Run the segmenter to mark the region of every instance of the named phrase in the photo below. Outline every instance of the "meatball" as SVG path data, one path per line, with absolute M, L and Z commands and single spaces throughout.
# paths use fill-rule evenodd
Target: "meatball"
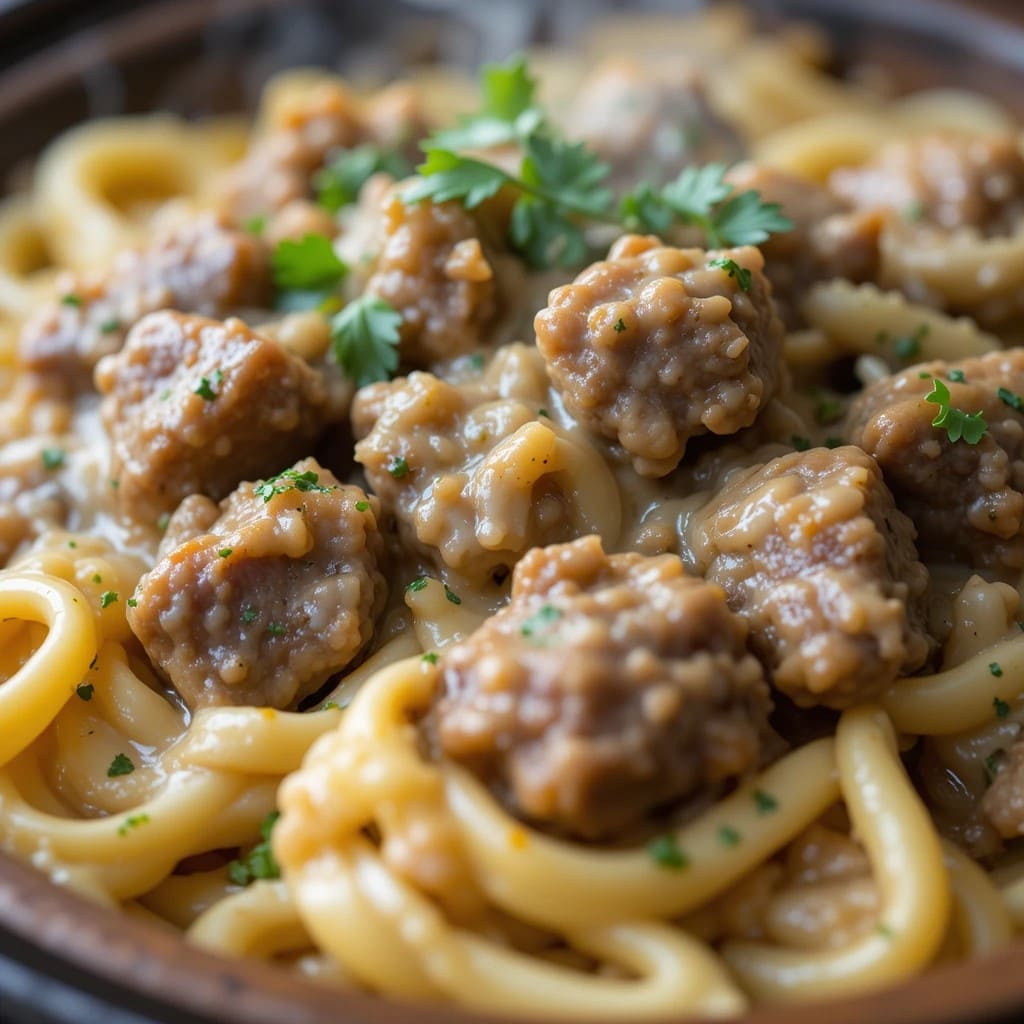
M 276 343 L 254 333 L 240 320 L 219 321 L 169 312 L 151 314 L 132 329 L 123 352 L 105 358 L 96 369 L 96 385 L 105 396 L 100 410 L 111 441 L 111 476 L 117 480 L 122 509 L 140 521 L 154 521 L 191 493 L 203 493 L 215 499 L 224 498 L 242 479 L 269 474 L 303 454 L 323 427 L 327 398 L 320 374 Z
M 792 230 L 775 234 L 759 246 L 765 260 L 765 273 L 772 286 L 772 294 L 781 317 L 788 327 L 799 327 L 803 322 L 798 304 L 809 286 L 816 282 L 840 278 L 858 283 L 874 280 L 879 272 L 879 233 L 885 218 L 877 211 L 851 210 L 826 189 L 811 181 L 762 165 L 747 163 L 730 170 L 726 178 L 738 191 L 755 190 L 765 201 L 777 203 L 793 224 Z
M 249 153 L 228 177 L 223 186 L 222 202 L 237 220 L 276 213 L 291 202 L 312 196 L 312 178 L 333 153 L 371 142 L 387 148 L 408 146 L 423 135 L 423 122 L 414 92 L 402 82 L 382 90 L 366 101 L 356 96 L 341 80 L 324 77 L 312 83 L 280 83 L 280 95 L 272 96 L 264 130 L 257 138 Z
M 850 408 L 844 436 L 873 456 L 878 462 L 900 508 L 915 522 L 922 551 L 941 559 L 961 558 L 975 567 L 1014 577 L 1024 565 L 1024 401 L 1024 349 L 1010 349 L 959 362 L 955 366 L 939 361 L 923 364 L 875 382 L 861 393 Z M 949 407 L 970 415 L 980 410 L 988 428 L 977 444 L 950 440 L 946 427 L 932 425 L 941 408 L 926 400 L 936 378 L 950 391 Z
M 982 814 L 1003 839 L 1017 839 L 1024 834 L 1024 741 L 1019 740 L 1011 745 L 1008 753 L 998 765 L 998 769 L 990 787 L 985 793 L 981 802 Z M 993 757 L 988 761 L 999 760 Z
M 710 108 L 698 73 L 692 67 L 676 62 L 668 69 L 655 70 L 632 60 L 618 58 L 604 61 L 582 82 L 565 122 L 571 134 L 581 138 L 611 166 L 611 183 L 624 188 L 633 188 L 640 179 L 658 185 L 675 177 L 688 165 L 718 161 L 731 163 L 742 154 L 744 144 L 734 129 Z
M 758 766 L 768 730 L 769 695 L 760 665 L 745 649 L 746 629 L 741 619 L 729 611 L 721 588 L 685 574 L 680 560 L 672 555 L 605 554 L 597 537 L 589 536 L 571 543 L 532 550 L 515 568 L 511 603 L 465 640 L 444 650 L 439 661 L 441 686 L 425 726 L 438 755 L 463 763 L 486 782 L 514 813 L 548 829 L 590 839 L 606 839 L 638 825 L 655 812 L 719 789 Z
M 414 372 L 407 378 L 361 390 L 353 407 L 353 418 L 367 434 L 355 447 L 356 458 L 386 510 L 396 517 L 405 542 L 481 584 L 494 577 L 506 578 L 510 567 L 530 548 L 577 535 L 568 488 L 560 475 L 567 467 L 566 448 L 573 443 L 535 407 L 515 398 L 502 398 L 486 386 L 455 386 L 425 372 Z
M 379 503 L 356 486 L 343 485 L 313 459 L 305 459 L 281 474 L 259 484 L 244 483 L 218 506 L 202 496 L 187 500 L 171 520 L 169 531 L 178 542 L 141 581 L 127 612 L 129 624 L 155 665 L 166 675 L 190 708 L 222 704 L 263 706 L 284 709 L 317 690 L 330 676 L 348 666 L 367 644 L 386 597 L 386 583 L 379 569 L 383 546 L 378 526 Z
M 25 438 L 10 442 L 0 447 L 0 569 L 4 566 L 21 545 L 50 528 L 63 525 L 67 520 L 69 508 L 68 489 L 64 480 L 66 453 L 63 447 L 46 448 L 38 438 Z
M 131 326 L 146 314 L 167 308 L 219 318 L 246 308 L 269 306 L 272 288 L 266 249 L 258 238 L 230 229 L 222 219 L 208 215 L 158 235 L 147 248 L 123 254 L 108 273 L 66 278 L 61 284 L 62 301 L 45 309 L 25 326 L 20 345 L 21 360 L 31 369 L 56 373 L 87 386 L 93 368 L 102 356 L 119 351 Z
M 775 686 L 801 705 L 842 708 L 882 690 L 899 675 L 922 667 L 932 647 L 923 625 L 928 572 L 916 557 L 913 523 L 898 510 L 875 462 L 859 449 L 849 446 L 792 453 L 735 473 L 691 520 L 687 537 L 697 566 L 707 579 L 724 587 L 731 608 L 748 620 L 751 648 L 767 667 Z
M 859 207 L 893 209 L 912 221 L 922 221 L 950 231 L 969 226 L 988 236 L 1015 234 L 1024 213 L 1024 161 L 1014 137 L 978 137 L 948 134 L 927 136 L 891 142 L 882 148 L 874 160 L 861 167 L 839 169 L 831 175 L 830 186 L 835 193 Z
M 620 443 L 642 476 L 663 476 L 677 468 L 690 438 L 708 432 L 725 436 L 751 425 L 778 387 L 784 329 L 775 311 L 760 252 L 750 247 L 708 252 L 662 246 L 655 237 L 625 236 L 613 245 L 607 260 L 593 264 L 569 284 L 551 291 L 548 306 L 536 316 L 537 343 L 569 411 L 588 428 Z
M 498 311 L 498 293 L 495 272 L 479 236 L 481 231 L 472 217 L 456 202 L 437 204 L 426 201 L 410 205 L 403 201 L 400 189 L 394 189 L 382 201 L 383 243 L 366 290 L 380 297 L 401 313 L 401 355 L 405 363 L 421 367 L 438 360 L 466 353 L 480 346 Z

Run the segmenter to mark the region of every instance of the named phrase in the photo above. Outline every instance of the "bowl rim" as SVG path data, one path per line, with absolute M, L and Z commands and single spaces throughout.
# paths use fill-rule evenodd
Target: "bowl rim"
M 148 1018 L 181 1021 L 183 1012 L 203 1021 L 266 1024 L 394 1024 L 507 1024 L 514 1019 L 455 1007 L 398 1003 L 360 991 L 331 988 L 261 961 L 231 958 L 190 945 L 172 928 L 107 907 L 54 884 L 48 876 L 0 850 L 0 959 L 37 970 L 43 961 L 56 984 L 63 966 L 95 982 L 104 1007 L 144 1008 Z M 1024 1012 L 1024 941 L 1018 941 L 983 958 L 929 969 L 928 973 L 875 993 L 821 1002 L 758 1007 L 734 1024 L 898 1024 L 975 1024 L 979 1021 L 1018 1020 Z M 765 0 L 767 12 L 812 19 L 816 13 L 844 14 L 957 44 L 1024 75 L 1024 27 L 949 0 Z M 86 29 L 0 70 L 0 124 L 22 107 L 46 98 L 97 60 L 96 29 Z M 115 15 L 103 24 L 102 56 L 114 62 L 188 35 L 210 19 L 211 0 L 162 0 Z M 281 0 L 219 0 L 218 14 L 273 6 Z M 87 1019 L 73 1012 L 66 1019 L 85 1024 Z M 439 0 L 434 5 L 442 12 L 449 6 Z M 79 45 L 86 34 L 93 45 Z

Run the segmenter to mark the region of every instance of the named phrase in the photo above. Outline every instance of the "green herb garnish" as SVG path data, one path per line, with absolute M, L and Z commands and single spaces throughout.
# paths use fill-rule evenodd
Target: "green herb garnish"
M 53 471 L 64 467 L 66 454 L 63 449 L 55 448 L 44 448 L 41 453 L 41 459 L 44 470 Z
M 993 705 L 997 719 L 1004 719 L 1009 715 L 1011 708 L 1009 704 L 998 697 L 993 698 Z
M 84 682 L 77 685 L 76 690 L 76 694 L 82 701 L 87 702 L 91 701 L 94 691 L 94 685 L 91 683 L 86 683 Z
M 738 285 L 742 291 L 749 292 L 752 282 L 752 272 L 729 257 L 717 257 L 707 261 L 707 266 L 722 269 L 732 278 L 736 280 Z
M 104 591 L 100 598 L 100 605 L 101 609 L 105 609 L 112 604 L 118 601 L 118 593 L 111 591 Z
M 339 363 L 346 375 L 359 387 L 379 381 L 388 380 L 397 368 L 399 361 L 398 349 L 402 316 L 387 302 L 373 295 L 365 294 L 347 305 L 331 319 L 331 333 L 333 348 Z
M 648 855 L 655 864 L 668 870 L 679 871 L 683 870 L 689 866 L 689 859 L 684 851 L 680 847 L 674 835 L 667 834 L 655 838 L 648 843 L 647 848 Z
M 262 498 L 264 503 L 268 503 L 274 496 L 293 490 L 306 493 L 311 492 L 325 493 L 331 491 L 333 487 L 319 485 L 319 474 L 309 469 L 301 473 L 293 469 L 289 469 L 255 485 L 253 489 L 254 496 Z
M 231 861 L 228 866 L 228 875 L 231 883 L 245 887 L 255 880 L 271 880 L 280 878 L 280 869 L 273 855 L 271 844 L 271 834 L 280 815 L 279 811 L 273 811 L 265 818 L 260 827 L 261 842 L 255 845 L 244 857 Z
M 962 439 L 967 443 L 973 445 L 978 444 L 987 430 L 987 424 L 981 411 L 969 414 L 951 405 L 951 397 L 948 387 L 939 378 L 932 376 L 933 387 L 931 392 L 925 397 L 925 401 L 937 405 L 939 410 L 931 422 L 933 426 L 944 428 L 950 441 L 954 443 Z
M 118 828 L 118 835 L 123 837 L 133 830 L 150 822 L 150 816 L 145 813 L 141 813 L 128 816 Z
M 552 604 L 544 604 L 522 624 L 520 632 L 525 637 L 533 637 L 537 634 L 548 631 L 551 626 L 561 618 L 563 614 L 561 610 Z
M 396 456 L 392 461 L 388 468 L 388 473 L 395 479 L 401 479 L 408 475 L 410 471 L 410 467 L 404 456 Z
M 403 179 L 413 171 L 410 163 L 399 153 L 368 142 L 333 157 L 326 165 L 313 176 L 312 182 L 318 204 L 329 212 L 334 213 L 346 206 L 355 203 L 363 186 L 370 177 L 379 172 L 386 172 L 396 179 Z
M 135 770 L 135 766 L 131 759 L 126 755 L 122 753 L 118 753 L 113 759 L 107 770 L 107 776 L 112 778 L 130 774 Z

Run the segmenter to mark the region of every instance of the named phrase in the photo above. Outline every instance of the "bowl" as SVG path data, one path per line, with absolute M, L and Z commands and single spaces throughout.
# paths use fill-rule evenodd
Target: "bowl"
M 264 0 L 165 0 L 151 3 L 103 2 L 80 6 L 75 0 L 16 0 L 0 5 L 0 182 L 8 180 L 57 132 L 87 117 L 159 109 L 191 115 L 251 109 L 266 78 L 289 64 L 320 64 L 353 74 L 367 68 L 396 69 L 409 60 L 435 59 L 470 66 L 537 41 L 565 40 L 601 13 L 640 6 L 618 1 L 494 0 L 377 0 L 373 3 Z M 499 1020 L 443 1007 L 409 1007 L 316 984 L 261 963 L 225 959 L 186 945 L 173 930 L 117 913 L 53 886 L 46 877 L 0 853 L 0 1021 L 27 1024 L 143 1024 L 147 1021 L 218 1024 L 486 1024 Z M 1024 27 L 998 17 L 997 9 L 1014 12 L 1015 3 L 990 4 L 993 13 L 933 0 L 772 0 L 752 5 L 769 26 L 791 18 L 809 19 L 826 29 L 836 47 L 839 72 L 867 65 L 881 67 L 899 91 L 943 84 L 962 85 L 993 96 L 1024 118 Z M 872 995 L 821 1004 L 760 1009 L 743 1018 L 743 1024 L 855 1024 L 994 1024 L 1024 1019 L 1024 944 L 981 960 L 933 970 L 925 977 Z

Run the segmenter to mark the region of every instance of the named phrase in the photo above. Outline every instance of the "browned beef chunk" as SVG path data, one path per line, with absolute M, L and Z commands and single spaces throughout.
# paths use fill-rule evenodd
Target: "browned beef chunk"
M 106 358 L 97 368 L 96 385 L 105 396 L 101 411 L 112 444 L 111 477 L 117 480 L 123 511 L 141 522 L 154 521 L 190 494 L 201 493 L 215 499 L 223 498 L 243 479 L 269 475 L 306 452 L 323 425 L 327 400 L 320 374 L 275 342 L 262 338 L 236 318 L 224 322 L 163 311 L 144 318 L 132 331 L 123 352 Z
M 766 202 L 778 203 L 793 225 L 792 230 L 775 234 L 759 246 L 765 260 L 764 272 L 772 285 L 772 294 L 781 317 L 789 327 L 801 325 L 799 302 L 810 286 L 817 282 L 840 278 L 859 283 L 872 280 L 877 276 L 879 258 L 878 241 L 884 217 L 876 210 L 851 210 L 827 190 L 813 182 L 761 165 L 746 163 L 731 169 L 726 178 L 739 191 L 756 190 Z
M 400 189 L 391 192 L 383 202 L 383 243 L 366 290 L 382 298 L 402 314 L 401 352 L 404 363 L 425 367 L 435 360 L 453 357 L 478 348 L 486 339 L 486 333 L 498 311 L 498 293 L 495 271 L 479 237 L 482 232 L 472 217 L 456 202 L 436 204 L 426 201 L 411 206 L 402 201 Z
M 860 207 L 891 209 L 914 221 L 922 221 L 950 231 L 969 226 L 987 235 L 1009 235 L 1016 231 L 1024 214 L 1024 160 L 1014 137 L 983 137 L 949 134 L 933 135 L 892 142 L 882 148 L 875 159 L 861 167 L 835 170 L 829 183 L 834 192 Z
M 259 484 L 244 483 L 218 506 L 204 497 L 189 498 L 170 521 L 169 534 L 176 542 L 141 581 L 127 614 L 132 630 L 190 707 L 229 704 L 289 708 L 351 662 L 368 643 L 387 592 L 379 567 L 383 546 L 377 523 L 379 503 L 356 486 L 344 485 L 312 459 L 305 459 L 283 474 Z
M 876 458 L 900 508 L 915 522 L 921 550 L 940 559 L 963 558 L 976 567 L 1011 576 L 1024 567 L 1024 399 L 1024 349 L 1010 349 L 952 364 L 937 361 L 916 366 L 868 386 L 851 406 L 844 435 Z M 924 399 L 933 389 L 933 378 L 938 378 L 950 393 L 949 407 L 965 414 L 982 413 L 988 429 L 976 444 L 950 440 L 947 427 L 932 425 L 941 407 Z
M 605 555 L 597 538 L 591 536 L 569 544 L 533 549 L 515 568 L 511 603 L 467 639 L 443 651 L 440 662 L 442 687 L 425 725 L 440 755 L 464 763 L 489 785 L 512 812 L 549 829 L 591 839 L 608 838 L 640 824 L 654 811 L 711 793 L 757 766 L 768 731 L 769 698 L 760 665 L 746 652 L 744 623 L 728 609 L 722 589 L 686 574 L 675 556 Z
M 843 707 L 877 693 L 900 674 L 922 667 L 931 646 L 924 628 L 924 598 L 929 575 L 915 552 L 913 524 L 898 510 L 875 462 L 859 449 L 849 446 L 834 450 L 818 449 L 794 453 L 734 474 L 691 522 L 688 538 L 700 571 L 725 589 L 731 607 L 749 622 L 751 647 L 768 668 L 774 684 L 800 704 Z
M 146 314 L 166 308 L 220 318 L 246 308 L 270 305 L 271 284 L 265 247 L 254 236 L 231 229 L 219 218 L 206 216 L 158 235 L 145 249 L 123 254 L 107 274 L 67 278 L 61 285 L 63 299 L 31 320 L 22 333 L 20 351 L 23 362 L 32 369 L 61 374 L 79 386 L 87 386 L 93 368 L 101 357 L 119 351 L 130 328 Z
M 572 283 L 554 290 L 535 320 L 538 343 L 551 377 L 573 415 L 591 429 L 621 443 L 641 475 L 663 476 L 678 466 L 690 438 L 705 433 L 728 435 L 752 424 L 777 387 L 784 329 L 774 309 L 760 251 L 749 247 L 708 252 L 662 246 L 654 237 L 626 236 L 614 244 L 607 259 L 589 266 Z

